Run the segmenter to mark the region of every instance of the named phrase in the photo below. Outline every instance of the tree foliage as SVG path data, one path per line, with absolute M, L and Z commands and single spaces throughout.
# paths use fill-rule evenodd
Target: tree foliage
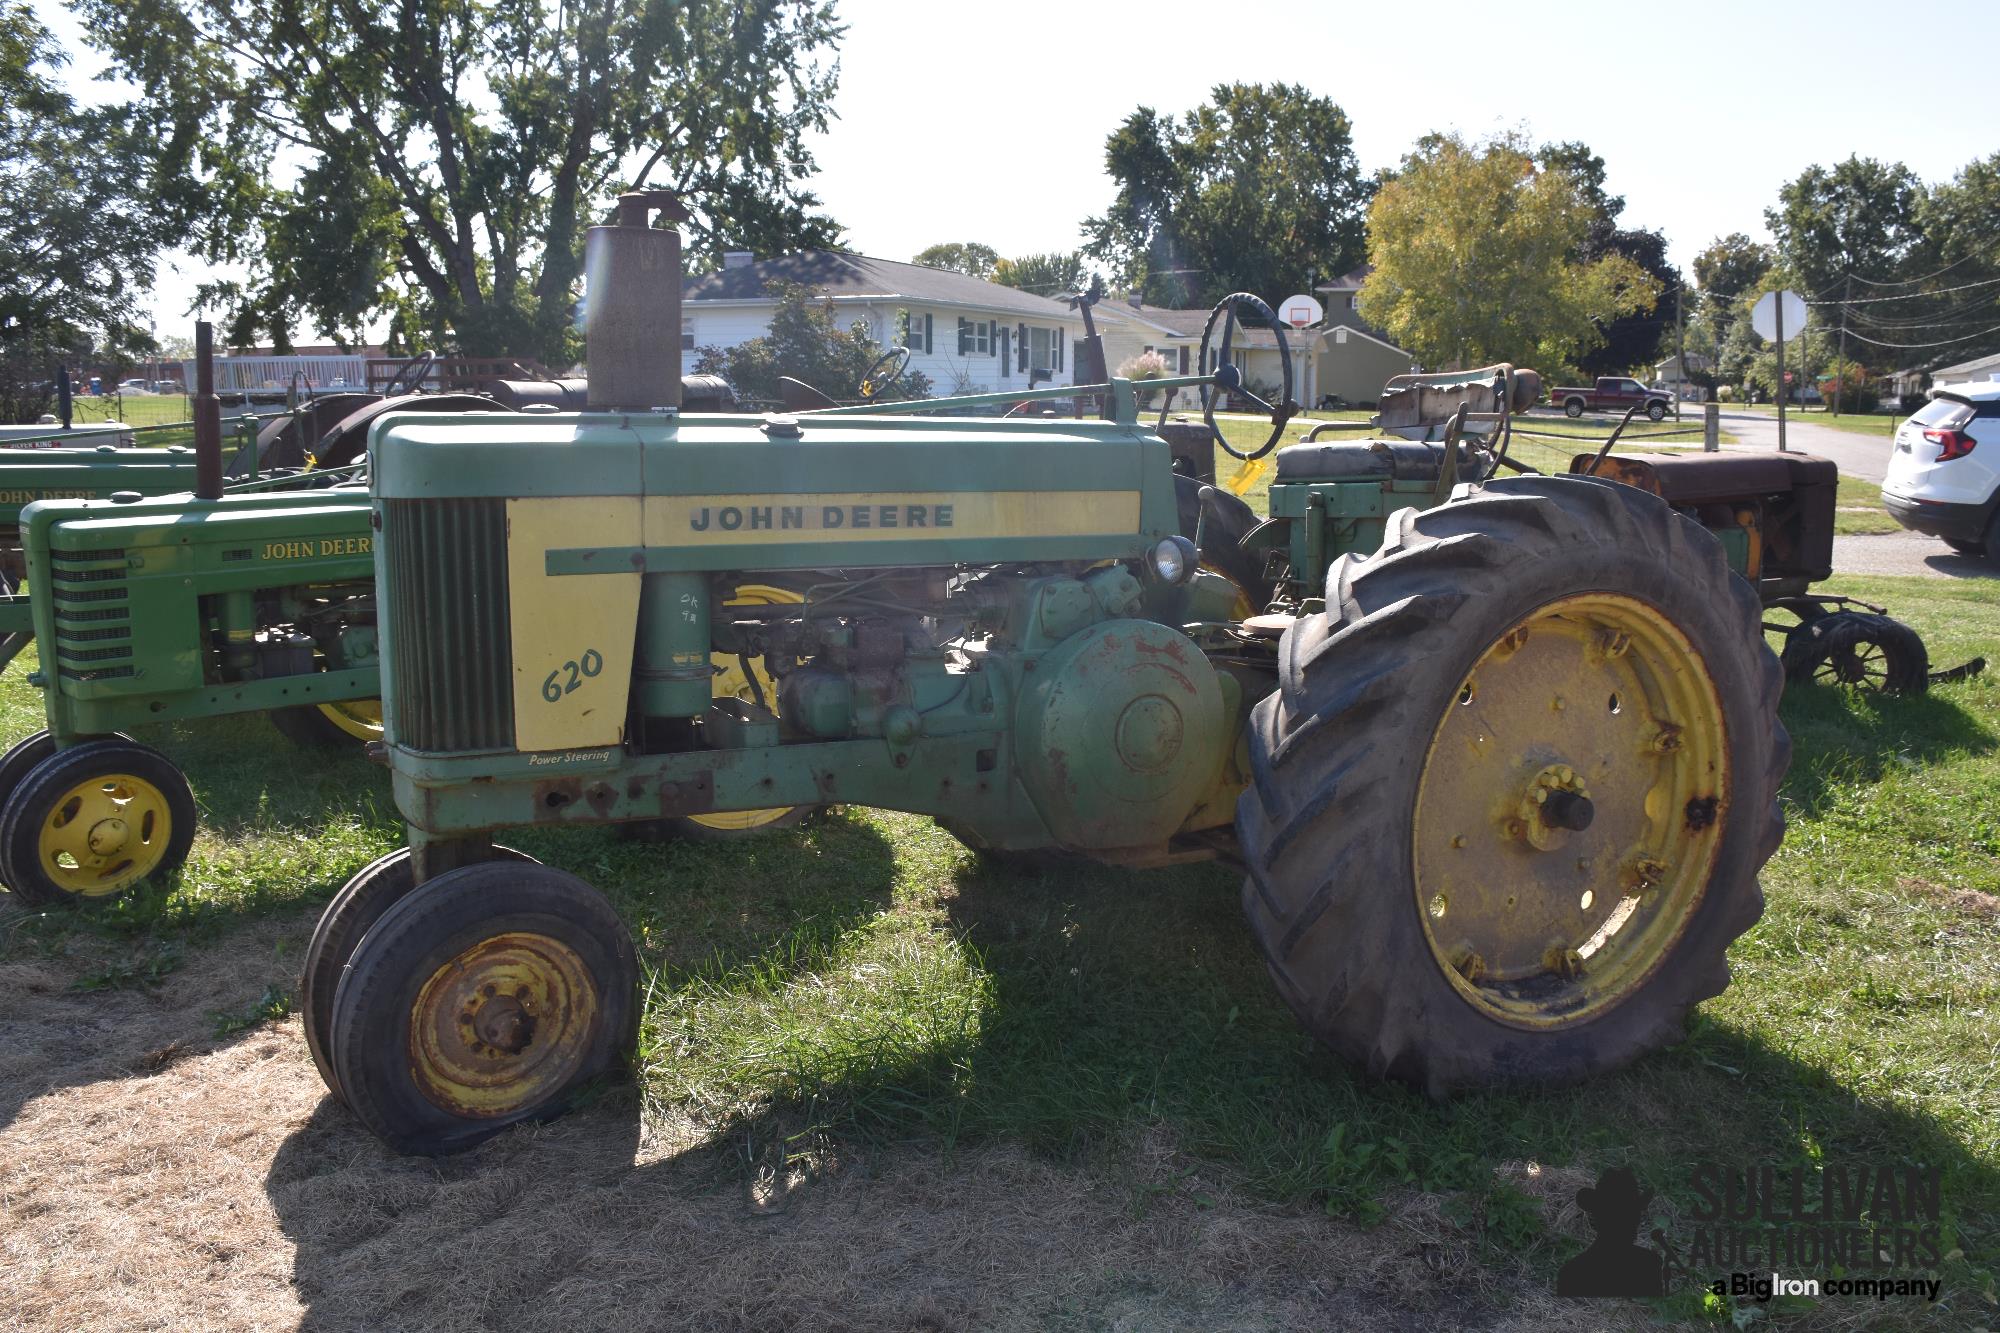
M 813 170 L 806 137 L 826 127 L 838 69 L 832 51 L 842 31 L 827 0 L 401 0 L 378 6 L 355 0 L 77 0 L 89 32 L 140 91 L 157 142 L 163 204 L 186 221 L 188 243 L 208 259 L 247 267 L 249 279 L 209 294 L 228 303 L 233 341 L 267 329 L 280 344 L 301 315 L 340 337 L 388 314 L 395 338 L 410 345 L 452 345 L 468 355 L 531 354 L 559 364 L 578 348 L 571 324 L 585 232 L 622 188 L 676 189 L 696 216 L 685 228 L 696 263 L 734 247 L 766 253 L 833 243 L 839 232 L 801 183 Z
M 1317 274 L 1341 274 L 1359 262 L 1364 251 L 1363 215 L 1373 187 L 1360 173 L 1347 116 L 1334 102 L 1297 85 L 1232 84 L 1216 85 L 1209 102 L 1178 118 L 1141 106 L 1106 141 L 1106 166 L 1118 189 L 1108 209 L 1086 221 L 1087 255 L 1107 264 L 1155 305 L 1174 306 L 1209 302 L 1235 289 L 1255 292 L 1275 304 Z
M 1623 256 L 1648 273 L 1658 291 L 1668 297 L 1600 324 L 1601 341 L 1580 351 L 1577 366 L 1585 377 L 1627 372 L 1649 364 L 1672 350 L 1668 342 L 1674 314 L 1671 296 L 1682 278 L 1677 267 L 1668 260 L 1666 237 L 1657 230 L 1619 226 L 1626 200 L 1606 190 L 1607 169 L 1604 159 L 1579 140 L 1542 146 L 1535 155 L 1542 169 L 1567 173 L 1577 188 L 1579 200 L 1590 219 L 1574 257 L 1586 263 L 1608 256 Z
M 1641 266 L 1619 253 L 1580 257 L 1596 212 L 1571 170 L 1540 167 L 1524 143 L 1512 137 L 1475 145 L 1451 135 L 1427 137 L 1382 187 L 1368 214 L 1370 274 L 1359 295 L 1360 313 L 1429 365 L 1466 367 L 1505 360 L 1554 373 L 1575 367 L 1580 356 L 1603 342 L 1602 324 L 1653 308 L 1658 284 Z
M 39 415 L 46 395 L 27 386 L 49 378 L 49 360 L 58 356 L 120 365 L 153 346 L 134 305 L 152 280 L 156 254 L 167 238 L 167 223 L 145 204 L 146 164 L 125 107 L 82 109 L 50 77 L 67 58 L 24 4 L 0 5 L 0 198 L 0 332 L 0 412 L 10 417 Z
M 999 261 L 991 276 L 995 283 L 1051 297 L 1067 292 L 1077 292 L 1089 284 L 1090 276 L 1083 251 L 1032 254 Z
M 772 289 L 777 301 L 767 335 L 729 347 L 705 346 L 697 350 L 696 372 L 724 375 L 742 398 L 774 403 L 781 399 L 779 376 L 795 378 L 837 399 L 856 398 L 863 375 L 885 350 L 862 320 L 841 328 L 836 306 L 801 285 L 777 284 Z M 931 381 L 919 371 L 906 371 L 884 399 L 929 397 Z
M 983 279 L 990 278 L 1001 261 L 997 251 L 991 247 L 975 242 L 949 242 L 929 246 L 913 257 L 912 263 L 956 272 Z
M 1753 241 L 1746 233 L 1737 232 L 1718 237 L 1695 258 L 1692 265 L 1697 283 L 1704 298 L 1712 297 L 1721 302 L 1733 301 L 1760 280 L 1773 266 L 1775 258 L 1769 246 Z
M 1919 240 L 1917 209 L 1923 187 L 1911 171 L 1901 163 L 1885 164 L 1874 159 L 1852 156 L 1830 168 L 1815 165 L 1781 188 L 1778 206 L 1764 214 L 1781 252 L 1811 296 L 1827 294 L 1844 275 L 1892 276 Z

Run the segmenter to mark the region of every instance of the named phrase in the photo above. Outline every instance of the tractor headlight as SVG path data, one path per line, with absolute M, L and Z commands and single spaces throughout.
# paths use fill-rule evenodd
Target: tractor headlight
M 1180 585 L 1190 580 L 1198 567 L 1198 557 L 1194 543 L 1184 536 L 1176 535 L 1161 540 L 1149 552 L 1147 563 L 1148 574 L 1155 580 L 1166 585 Z

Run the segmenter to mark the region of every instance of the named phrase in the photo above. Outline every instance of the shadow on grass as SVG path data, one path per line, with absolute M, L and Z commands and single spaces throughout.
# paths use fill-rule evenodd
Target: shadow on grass
M 1942 694 L 1893 695 L 1816 683 L 1788 683 L 1779 711 L 1795 748 L 1782 795 L 1808 817 L 1822 813 L 1841 789 L 1879 782 L 1895 768 L 1928 765 L 1950 755 L 1988 754 L 2000 743 L 1989 723 Z
M 775 1040 L 753 1052 L 752 1080 L 772 1095 L 749 1110 L 708 1117 L 701 1143 L 657 1163 L 634 1165 L 640 1127 L 635 1098 L 617 1093 L 584 1114 L 559 1179 L 537 1172 L 534 1207 L 560 1214 L 611 1184 L 627 1199 L 669 1171 L 716 1183 L 786 1166 L 789 1154 L 916 1143 L 947 1155 L 958 1145 L 1012 1143 L 1059 1162 L 1117 1163 L 1140 1135 L 1164 1135 L 1183 1160 L 1212 1163 L 1252 1194 L 1370 1224 L 1409 1189 L 1445 1196 L 1444 1215 L 1549 1279 L 1570 1243 L 1547 1233 L 1539 1212 L 1495 1174 L 1503 1164 L 1629 1168 L 1670 1207 L 1690 1206 L 1689 1165 L 1886 1161 L 1940 1166 L 1946 1207 L 1970 1263 L 1991 1264 L 2000 1174 L 1946 1125 L 1885 1100 L 1862 1096 L 1755 1036 L 1697 1018 L 1687 1043 L 1581 1087 L 1479 1094 L 1440 1105 L 1344 1066 L 1303 1035 L 1275 997 L 1239 919 L 1236 876 L 1211 867 L 1132 875 L 1089 867 L 1022 873 L 976 864 L 958 871 L 948 925 L 979 981 L 975 1011 L 956 1022 L 888 1021 L 860 1035 L 827 1030 L 818 1040 Z M 310 1300 L 341 1300 L 355 1202 L 368 1197 L 368 1181 L 333 1174 L 368 1143 L 363 1130 L 326 1105 L 311 1125 L 289 1139 L 270 1173 L 270 1196 L 297 1248 L 297 1287 Z M 476 1182 L 520 1167 L 528 1131 L 436 1168 L 445 1182 Z M 1945 1312 L 1963 1318 L 1992 1273 L 1963 1263 L 1947 1271 Z M 760 986 L 753 940 L 745 940 L 732 976 Z M 1695 1293 L 1682 1291 L 1671 1312 L 1693 1314 Z M 381 1153 L 377 1171 L 397 1171 L 396 1160 Z

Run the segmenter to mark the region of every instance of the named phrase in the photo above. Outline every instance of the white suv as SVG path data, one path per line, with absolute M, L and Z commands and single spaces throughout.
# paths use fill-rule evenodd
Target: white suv
M 2000 563 L 2000 382 L 1952 385 L 1932 391 L 1931 400 L 1898 429 L 1882 489 L 1884 508 L 1906 528 L 1941 538 L 1954 549 Z

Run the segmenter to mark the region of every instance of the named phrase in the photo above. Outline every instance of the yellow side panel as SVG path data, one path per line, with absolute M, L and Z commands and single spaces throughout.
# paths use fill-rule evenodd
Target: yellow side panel
M 1134 490 L 1096 491 L 1041 491 L 781 494 L 757 493 L 690 496 L 655 496 L 645 499 L 646 545 L 657 547 L 768 545 L 827 541 L 874 542 L 939 538 L 987 538 L 1098 535 L 1138 531 L 1141 493 Z
M 508 558 L 516 748 L 525 752 L 611 746 L 622 741 L 632 674 L 641 586 L 641 572 L 631 568 L 594 575 L 549 576 L 546 572 L 547 551 L 581 546 L 634 547 L 640 545 L 641 513 L 639 496 L 508 499 Z

